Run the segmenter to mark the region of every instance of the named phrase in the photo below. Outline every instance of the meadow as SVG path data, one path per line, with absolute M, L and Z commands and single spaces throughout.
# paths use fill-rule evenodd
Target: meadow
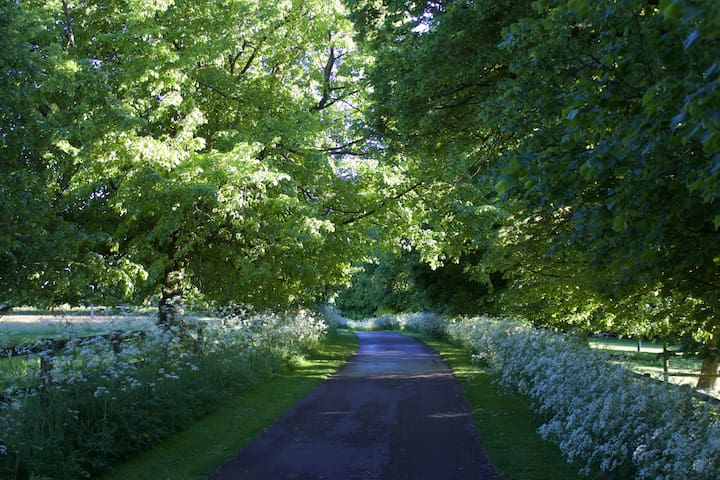
M 147 310 L 137 309 L 97 309 L 92 312 L 88 309 L 67 309 L 48 311 L 30 309 L 15 309 L 9 314 L 0 316 L 0 348 L 17 344 L 31 342 L 46 338 L 57 338 L 67 336 L 77 337 L 95 335 L 115 330 L 130 330 L 146 328 L 154 323 L 153 313 Z

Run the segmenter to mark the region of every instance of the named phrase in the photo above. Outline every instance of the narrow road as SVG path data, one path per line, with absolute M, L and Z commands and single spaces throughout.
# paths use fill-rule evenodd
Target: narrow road
M 255 441 L 217 471 L 208 480 L 433 480 L 496 480 L 500 479 L 484 456 L 459 384 L 439 355 L 415 340 L 393 332 L 358 332 L 360 344 L 357 354 L 331 378 L 321 384 Z

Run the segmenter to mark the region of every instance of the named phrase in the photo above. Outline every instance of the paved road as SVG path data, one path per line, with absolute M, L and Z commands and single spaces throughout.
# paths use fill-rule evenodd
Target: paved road
M 209 480 L 427 480 L 492 480 L 500 479 L 484 457 L 459 385 L 448 367 L 436 353 L 415 340 L 393 332 L 359 332 L 360 345 L 357 354 L 332 377 L 320 385 L 253 443 L 241 451 L 238 456 L 220 468 Z

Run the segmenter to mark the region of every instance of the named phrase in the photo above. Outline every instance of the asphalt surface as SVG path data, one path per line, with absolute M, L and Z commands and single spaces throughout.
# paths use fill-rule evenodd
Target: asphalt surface
M 394 332 L 358 332 L 360 343 L 357 353 L 334 375 L 314 390 L 255 441 L 240 452 L 236 458 L 223 465 L 209 480 L 427 480 L 499 480 L 498 476 L 484 455 L 459 384 L 439 355 L 415 340 Z

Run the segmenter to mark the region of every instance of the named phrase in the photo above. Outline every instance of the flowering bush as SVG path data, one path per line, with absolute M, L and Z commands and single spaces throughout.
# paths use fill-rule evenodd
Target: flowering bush
M 443 333 L 444 322 L 441 317 L 434 313 L 427 312 L 407 314 L 392 315 L 388 315 L 360 320 L 352 320 L 342 316 L 335 311 L 336 321 L 339 326 L 356 330 L 394 330 L 407 329 L 423 331 L 434 335 Z
M 349 319 L 343 316 L 334 306 L 329 304 L 325 304 L 321 310 L 323 320 L 328 327 L 328 331 L 334 331 L 338 328 L 343 327 L 343 328 L 347 327 L 346 323 Z
M 497 378 L 498 384 L 530 398 L 537 410 L 546 420 L 538 431 L 543 438 L 556 442 L 569 460 L 583 464 L 582 472 L 587 474 L 593 468 L 614 472 L 625 478 L 634 476 L 639 479 L 717 479 L 720 471 L 720 409 L 694 398 L 690 388 L 661 383 L 633 374 L 621 366 L 611 364 L 603 354 L 590 349 L 581 341 L 571 337 L 540 330 L 516 321 L 480 317 L 453 322 L 445 321 L 445 331 L 449 337 L 471 347 L 477 360 L 485 362 Z
M 102 337 L 81 343 L 69 343 L 62 352 L 43 352 L 46 368 L 17 368 L 18 359 L 0 360 L 0 385 L 6 385 L 0 395 L 0 477 L 20 479 L 39 475 L 56 479 L 89 477 L 95 472 L 181 427 L 188 421 L 208 411 L 222 399 L 280 369 L 288 359 L 320 341 L 328 326 L 309 312 L 301 311 L 293 315 L 259 314 L 229 314 L 221 320 L 199 322 L 189 328 L 174 326 L 170 328 L 149 327 L 144 333 L 120 344 Z

